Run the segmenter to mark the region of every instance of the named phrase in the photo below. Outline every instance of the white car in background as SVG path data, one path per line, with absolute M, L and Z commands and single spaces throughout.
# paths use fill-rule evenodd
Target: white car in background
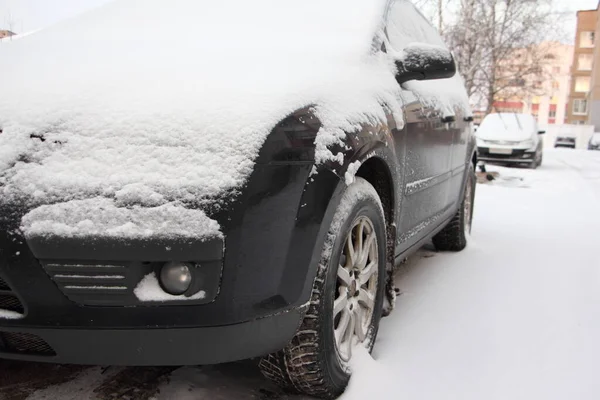
M 533 116 L 528 114 L 508 113 L 493 113 L 485 117 L 476 133 L 479 161 L 507 164 L 525 164 L 534 169 L 542 164 L 543 154 L 543 139 L 539 136 L 546 132 L 538 129 L 537 122 Z

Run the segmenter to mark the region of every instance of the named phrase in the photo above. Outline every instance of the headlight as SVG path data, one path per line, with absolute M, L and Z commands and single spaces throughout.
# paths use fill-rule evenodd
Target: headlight
M 532 148 L 534 145 L 534 141 L 532 140 L 528 140 L 521 142 L 520 145 L 528 148 Z

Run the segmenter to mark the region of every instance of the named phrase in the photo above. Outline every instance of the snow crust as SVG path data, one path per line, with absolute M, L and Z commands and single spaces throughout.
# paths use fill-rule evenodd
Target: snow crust
M 396 120 L 402 125 L 401 105 L 407 96 L 395 82 L 395 66 L 389 55 L 373 49 L 373 39 L 383 37 L 383 19 L 389 14 L 402 21 L 390 34 L 406 42 L 395 41 L 392 53 L 399 57 L 403 48 L 413 42 L 441 43 L 432 27 L 407 0 L 396 2 L 398 6 L 388 13 L 386 0 L 308 0 L 296 3 L 273 0 L 206 2 L 188 0 L 116 0 L 87 14 L 0 46 L 0 128 L 0 200 L 27 204 L 32 207 L 48 204 L 67 203 L 30 214 L 23 224 L 30 234 L 89 235 L 109 229 L 108 235 L 145 236 L 160 224 L 155 218 L 148 227 L 137 220 L 136 206 L 156 208 L 151 216 L 161 215 L 160 206 L 171 207 L 169 216 L 193 215 L 192 222 L 207 222 L 206 228 L 183 231 L 181 226 L 170 227 L 163 232 L 185 236 L 220 236 L 220 227 L 200 214 L 185 209 L 217 209 L 241 188 L 252 171 L 257 154 L 272 128 L 291 112 L 311 104 L 323 126 L 316 139 L 316 164 L 332 161 L 344 164 L 343 154 L 330 151 L 332 144 L 344 145 L 346 133 L 360 129 L 362 124 L 384 122 L 386 109 L 393 110 Z M 469 108 L 459 77 L 447 80 L 406 83 L 423 101 L 443 107 L 450 114 L 457 107 Z M 102 213 L 107 219 L 86 217 L 94 205 L 104 205 L 112 211 Z M 55 219 L 43 216 L 48 211 Z M 78 216 L 74 221 L 67 212 Z
M 187 297 L 184 295 L 172 295 L 167 293 L 162 289 L 154 272 L 152 272 L 144 277 L 136 287 L 134 291 L 135 296 L 141 301 L 146 302 L 161 302 L 189 300 L 197 300 L 205 298 L 206 294 L 206 291 L 200 291 L 192 296 Z
M 88 237 L 101 238 L 116 238 L 123 237 L 139 239 L 152 238 L 200 238 L 204 239 L 222 237 L 217 222 L 207 217 L 203 211 L 188 209 L 172 203 L 150 208 L 135 206 L 131 208 L 118 207 L 112 199 L 100 197 L 83 200 L 72 200 L 67 202 L 41 206 L 31 211 L 23 217 L 21 228 L 26 237 L 58 235 L 64 237 L 84 238 Z

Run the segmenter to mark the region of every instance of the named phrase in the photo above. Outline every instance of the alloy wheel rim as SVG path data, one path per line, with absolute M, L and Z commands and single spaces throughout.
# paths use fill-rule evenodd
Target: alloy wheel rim
M 333 315 L 334 336 L 339 358 L 346 363 L 352 358 L 352 348 L 359 344 L 368 342 L 368 336 L 374 312 L 378 283 L 379 261 L 377 237 L 372 221 L 366 216 L 357 218 L 345 240 L 338 266 Z

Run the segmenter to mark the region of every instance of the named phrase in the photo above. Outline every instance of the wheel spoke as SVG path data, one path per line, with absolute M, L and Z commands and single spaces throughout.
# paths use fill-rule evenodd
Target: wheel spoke
M 357 307 L 354 311 L 355 315 L 355 327 L 354 331 L 360 342 L 364 342 L 366 338 L 366 332 L 364 328 L 364 319 L 367 317 L 365 312 L 361 307 Z
M 369 310 L 372 310 L 374 307 L 374 295 L 369 292 L 369 291 L 362 288 L 359 290 L 358 301 L 359 303 Z
M 341 312 L 345 309 L 348 303 L 347 292 L 347 288 L 341 286 L 340 290 L 340 294 L 338 298 L 334 301 L 334 305 L 333 314 L 334 318 Z
M 359 276 L 359 281 L 361 286 L 367 283 L 373 275 L 377 272 L 378 268 L 378 262 L 376 261 L 371 261 L 361 272 Z
M 347 335 L 349 324 L 351 320 L 351 314 L 345 307 L 342 311 L 342 314 L 338 326 L 334 331 L 339 350 L 341 349 Z
M 351 278 L 350 273 L 347 269 L 340 265 L 338 268 L 337 275 L 338 278 L 341 282 L 346 288 L 350 287 L 351 283 Z
M 349 360 L 352 356 L 352 348 L 354 344 L 353 341 L 354 332 L 356 321 L 356 316 L 354 312 L 350 311 L 348 313 L 350 317 L 348 326 L 347 326 L 345 342 L 347 350 L 347 355 Z
M 364 220 L 361 220 L 358 225 L 356 229 L 357 229 L 356 236 L 356 244 L 355 248 L 356 248 L 358 253 L 356 258 L 357 258 L 356 262 L 360 263 L 363 256 L 364 251 L 363 244 L 364 224 L 365 224 Z
M 367 238 L 367 239 L 364 246 L 361 251 L 360 255 L 360 259 L 358 261 L 358 265 L 360 268 L 364 268 L 368 260 L 368 259 L 370 252 L 371 247 L 376 239 L 376 236 L 374 232 L 371 232 Z
M 352 234 L 350 233 L 347 238 L 346 243 L 346 254 L 347 258 L 346 265 L 351 267 L 352 266 L 353 266 L 356 260 L 356 255 L 354 245 L 352 238 Z

